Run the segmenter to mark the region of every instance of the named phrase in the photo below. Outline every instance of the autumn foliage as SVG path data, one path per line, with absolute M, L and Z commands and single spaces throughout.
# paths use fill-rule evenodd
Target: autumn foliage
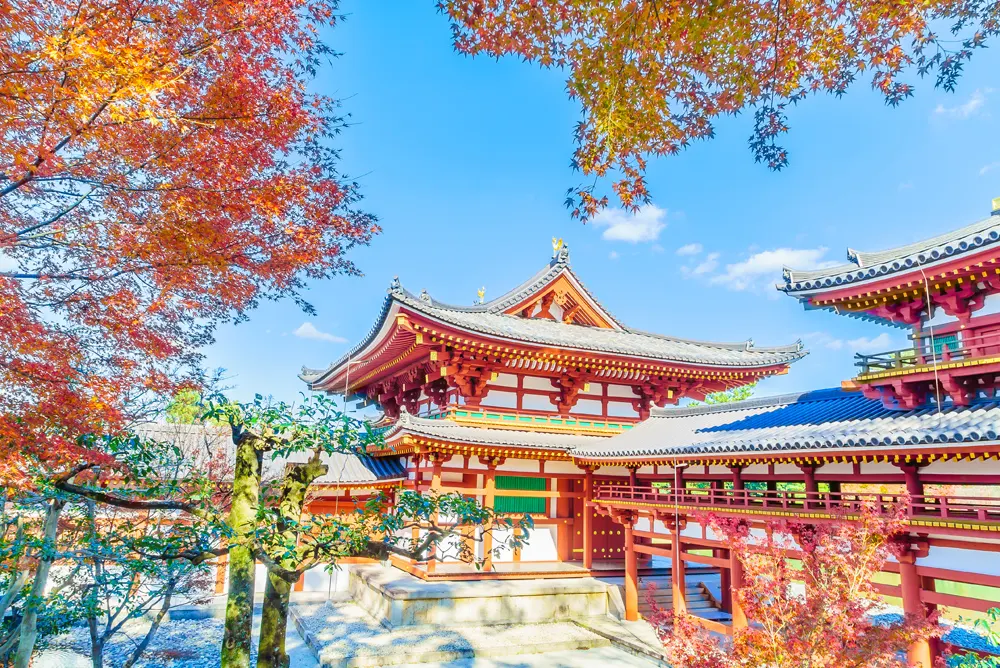
M 77 454 L 76 436 L 92 431 L 111 432 L 136 415 L 144 399 L 173 390 L 218 322 L 240 318 L 262 298 L 298 297 L 306 279 L 356 271 L 344 253 L 379 232 L 373 217 L 355 210 L 356 187 L 337 170 L 337 153 L 328 141 L 344 126 L 335 100 L 309 92 L 307 83 L 330 52 L 320 35 L 336 21 L 336 0 L 186 0 L 34 1 L 0 0 L 0 449 L 0 480 L 23 481 L 27 457 L 38 456 L 51 465 Z
M 726 641 L 705 631 L 693 617 L 657 609 L 651 620 L 660 630 L 668 660 L 676 668 L 735 668 L 739 666 L 765 666 L 771 668 L 882 668 L 905 665 L 905 650 L 913 642 L 936 634 L 936 620 L 932 614 L 925 619 L 907 618 L 895 625 L 879 624 L 871 615 L 883 605 L 873 580 L 889 558 L 900 554 L 901 545 L 892 538 L 904 532 L 903 511 L 872 504 L 863 507 L 857 520 L 820 524 L 772 522 L 762 529 L 751 529 L 745 520 L 711 516 L 702 519 L 736 552 L 744 570 L 745 586 L 733 593 L 751 623 Z
M 644 177 L 648 157 L 674 154 L 694 140 L 712 137 L 715 118 L 752 109 L 755 121 L 750 143 L 756 159 L 777 170 L 786 165 L 788 156 L 775 140 L 788 129 L 786 109 L 815 91 L 842 95 L 857 79 L 866 79 L 893 106 L 913 92 L 912 83 L 903 79 L 908 72 L 936 77 L 936 85 L 952 90 L 966 60 L 1000 30 L 1000 5 L 990 0 L 929 0 L 917 3 L 876 0 L 735 0 L 724 3 L 668 0 L 442 0 L 438 7 L 451 18 L 456 49 L 467 54 L 514 55 L 543 66 L 565 69 L 568 94 L 582 105 L 583 117 L 576 130 L 575 166 L 595 180 L 614 173 L 613 191 L 624 206 L 635 209 L 650 197 Z M 576 217 L 590 218 L 609 201 L 590 182 L 572 190 L 567 202 Z M 945 21 L 952 33 L 938 38 L 936 20 Z

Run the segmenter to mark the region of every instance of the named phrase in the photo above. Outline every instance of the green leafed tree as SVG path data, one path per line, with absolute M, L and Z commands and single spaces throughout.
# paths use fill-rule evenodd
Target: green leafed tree
M 92 464 L 82 463 L 58 482 L 61 491 L 121 509 L 174 511 L 184 518 L 170 542 L 146 537 L 135 546 L 147 559 L 186 560 L 195 565 L 229 554 L 229 585 L 222 652 L 222 668 L 248 668 L 250 661 L 255 562 L 260 561 L 267 567 L 257 668 L 286 666 L 285 636 L 291 587 L 304 572 L 320 564 L 331 566 L 345 556 L 364 556 L 383 559 L 392 553 L 420 560 L 455 557 L 476 563 L 465 527 L 475 527 L 473 541 L 497 533 L 505 538 L 493 541 L 496 552 L 521 546 L 532 528 L 529 517 L 516 521 L 521 531 L 510 531 L 516 522 L 457 494 L 423 494 L 399 489 L 391 505 L 383 495 L 375 498 L 351 516 L 311 515 L 306 512 L 312 485 L 326 473 L 328 456 L 359 454 L 382 437 L 366 423 L 341 412 L 330 398 L 314 394 L 295 406 L 257 396 L 252 402 L 241 403 L 215 397 L 206 402 L 206 418 L 229 424 L 232 438 L 231 467 L 222 470 L 192 462 L 165 472 L 139 438 L 128 441 L 129 445 L 110 454 L 118 464 L 96 471 Z M 264 467 L 265 459 L 277 460 L 278 466 Z M 269 479 L 265 471 L 277 471 L 276 479 Z M 438 522 L 438 517 L 448 517 L 449 523 Z

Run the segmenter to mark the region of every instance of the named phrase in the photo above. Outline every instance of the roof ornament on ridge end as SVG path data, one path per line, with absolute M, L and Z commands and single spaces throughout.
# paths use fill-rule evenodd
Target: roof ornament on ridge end
M 848 261 L 860 267 L 863 266 L 859 253 L 857 250 L 851 248 L 847 248 L 847 257 Z
M 425 288 L 420 292 L 419 298 L 423 301 L 427 303 L 431 303 L 432 299 Z
M 396 293 L 402 293 L 402 287 L 398 276 L 394 276 L 393 280 L 391 282 L 387 292 L 391 294 Z
M 553 265 L 564 265 L 568 266 L 570 261 L 569 250 L 568 246 L 562 238 L 552 237 L 553 261 Z

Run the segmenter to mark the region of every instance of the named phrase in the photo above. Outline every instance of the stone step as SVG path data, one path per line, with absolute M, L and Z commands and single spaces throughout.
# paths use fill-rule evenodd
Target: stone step
M 446 663 L 473 658 L 495 658 L 519 655 L 610 647 L 611 640 L 569 621 L 538 624 L 409 626 L 388 630 L 352 602 L 342 601 L 335 605 L 311 603 L 292 605 L 290 613 L 300 634 L 318 659 L 320 668 L 369 668 L 420 663 Z

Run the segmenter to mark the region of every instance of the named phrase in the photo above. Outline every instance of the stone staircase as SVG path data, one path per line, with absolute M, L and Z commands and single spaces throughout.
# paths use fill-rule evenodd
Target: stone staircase
M 731 615 L 720 609 L 718 602 L 714 599 L 702 583 L 692 583 L 690 579 L 686 582 L 685 596 L 689 613 L 696 616 L 727 624 L 731 623 Z M 672 584 L 670 576 L 666 576 L 641 577 L 639 583 L 640 596 L 639 601 L 639 611 L 643 618 L 648 618 L 651 613 L 651 606 L 648 597 L 648 588 L 651 583 L 657 587 L 653 597 L 657 606 L 662 609 L 672 609 L 673 603 L 673 595 Z

